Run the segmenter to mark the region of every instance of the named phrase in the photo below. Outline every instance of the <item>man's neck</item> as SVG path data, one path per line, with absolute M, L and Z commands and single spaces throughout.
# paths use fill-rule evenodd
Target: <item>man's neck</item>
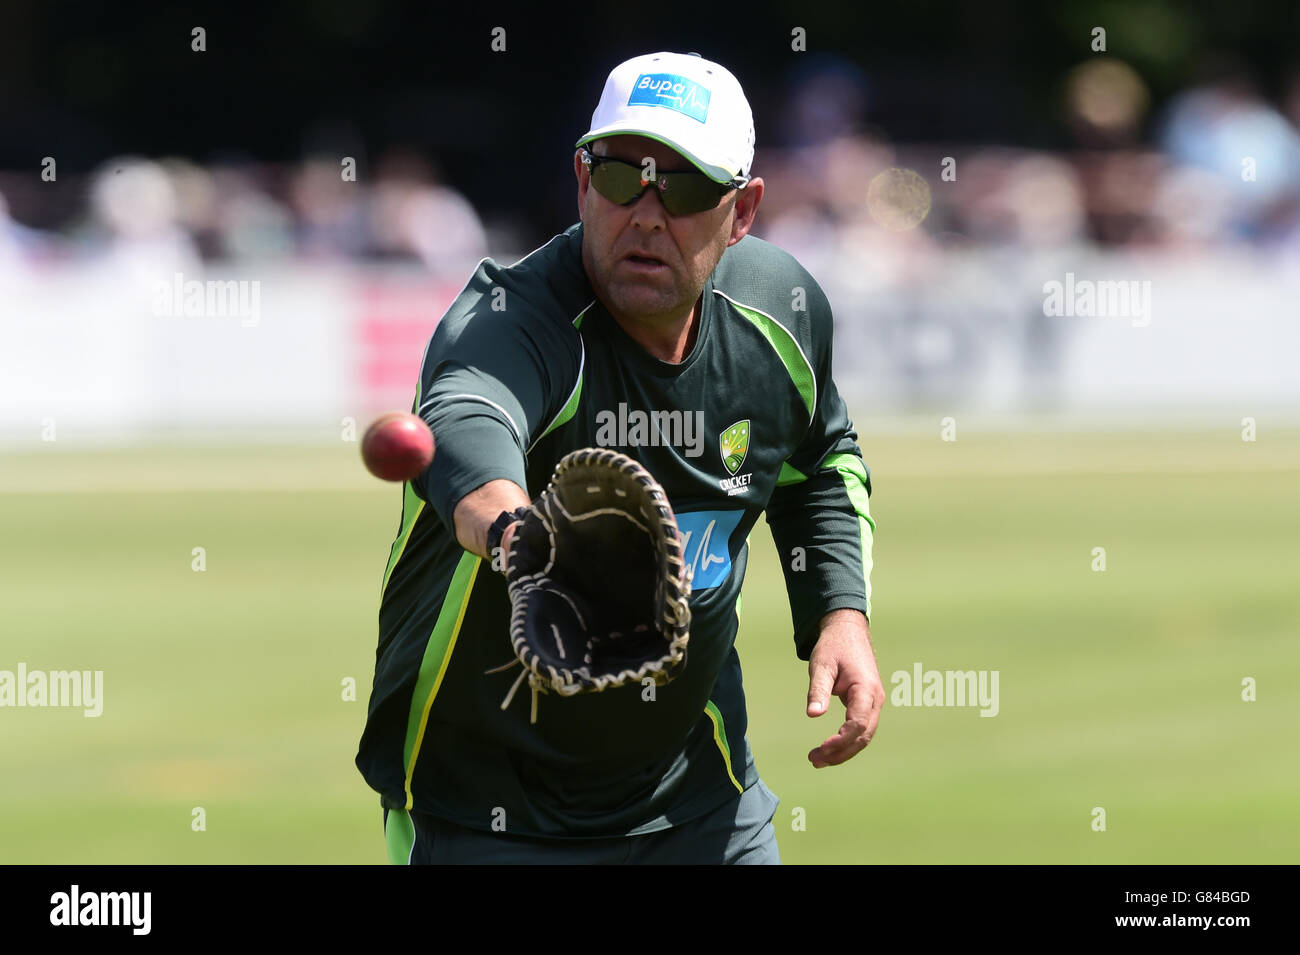
M 652 356 L 667 363 L 678 364 L 685 360 L 691 353 L 696 341 L 701 320 L 702 295 L 684 318 L 665 323 L 655 323 L 639 322 L 616 315 L 612 310 L 606 309 L 627 335 Z

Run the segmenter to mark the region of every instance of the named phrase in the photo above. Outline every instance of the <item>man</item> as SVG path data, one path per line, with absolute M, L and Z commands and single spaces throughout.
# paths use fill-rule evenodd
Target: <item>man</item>
M 765 510 L 783 561 L 799 657 L 810 661 L 807 715 L 823 715 L 833 694 L 846 704 L 846 722 L 808 755 L 815 768 L 840 764 L 865 748 L 875 730 L 884 695 L 868 632 L 872 530 L 869 478 L 831 375 L 832 314 L 818 284 L 790 255 L 748 234 L 763 194 L 763 181 L 749 176 L 754 140 L 751 112 L 739 84 L 725 68 L 692 54 L 656 53 L 634 58 L 613 69 L 574 161 L 581 221 L 507 269 L 485 259 L 440 322 L 426 350 L 414 405 L 439 443 L 433 466 L 406 487 L 402 520 L 384 576 L 375 682 L 357 765 L 382 798 L 390 859 L 395 862 L 778 862 L 772 818 L 778 801 L 760 780 L 745 736 L 746 712 L 735 642 L 748 533 Z M 687 665 L 648 699 L 639 685 L 571 697 L 543 696 L 535 723 L 526 694 L 513 698 L 507 588 L 499 570 L 512 542 L 513 514 L 544 489 L 556 461 L 574 448 L 610 446 L 637 459 L 662 484 L 678 520 L 693 577 Z M 593 576 L 618 555 L 592 554 Z

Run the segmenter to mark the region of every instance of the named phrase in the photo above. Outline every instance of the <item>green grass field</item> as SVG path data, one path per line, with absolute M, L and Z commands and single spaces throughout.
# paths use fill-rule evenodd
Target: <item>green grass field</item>
M 879 439 L 863 424 L 863 445 L 875 481 L 874 641 L 887 690 L 896 669 L 999 670 L 1000 714 L 982 719 L 975 708 L 885 708 L 876 741 L 847 766 L 813 771 L 804 755 L 839 724 L 842 708 L 816 722 L 803 715 L 807 666 L 794 658 L 780 572 L 764 524 L 755 534 L 739 639 L 751 706 L 750 741 L 765 779 L 782 800 L 775 824 L 786 863 L 1041 862 L 1300 862 L 1300 768 L 1294 735 L 1300 723 L 1300 434 L 1265 435 L 1247 444 L 1236 434 L 963 434 L 954 444 L 898 428 Z M 103 669 L 104 714 L 96 720 L 69 709 L 0 709 L 0 863 L 384 863 L 378 800 L 352 766 L 372 671 L 378 586 L 398 517 L 400 492 L 365 476 L 352 444 L 320 449 L 144 449 L 126 452 L 44 450 L 0 456 L 0 669 Z M 1258 700 L 1242 701 L 1243 678 L 1256 679 Z M 1092 831 L 1093 807 L 1106 809 L 1106 832 Z M 1093 547 L 1105 547 L 1107 570 L 1093 572 Z M 193 548 L 205 548 L 206 571 L 192 571 Z M 346 677 L 357 680 L 357 701 L 341 699 Z M 206 831 L 191 830 L 193 808 L 206 811 Z M 791 828 L 798 807 L 807 829 Z

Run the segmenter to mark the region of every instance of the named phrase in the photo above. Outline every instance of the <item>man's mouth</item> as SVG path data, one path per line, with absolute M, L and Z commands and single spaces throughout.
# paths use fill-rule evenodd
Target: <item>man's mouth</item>
M 623 256 L 623 261 L 632 266 L 635 270 L 651 272 L 667 269 L 667 264 L 661 259 L 650 254 L 630 253 Z

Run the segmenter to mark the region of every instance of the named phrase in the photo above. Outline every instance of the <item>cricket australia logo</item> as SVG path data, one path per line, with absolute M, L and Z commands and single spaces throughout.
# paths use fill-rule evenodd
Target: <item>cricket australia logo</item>
M 720 486 L 729 496 L 742 493 L 749 487 L 753 473 L 737 474 L 746 459 L 750 440 L 750 419 L 742 419 L 723 431 L 719 437 L 719 445 L 724 467 L 733 477 L 719 481 Z

